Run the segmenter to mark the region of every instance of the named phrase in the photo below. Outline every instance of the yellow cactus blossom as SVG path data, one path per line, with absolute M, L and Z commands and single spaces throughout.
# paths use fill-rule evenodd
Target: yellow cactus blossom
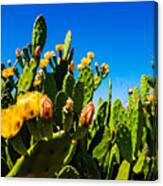
M 154 96 L 152 95 L 147 95 L 146 99 L 147 97 L 147 99 L 150 103 L 154 102 Z
M 54 55 L 55 57 L 55 53 L 52 51 L 48 51 L 44 54 L 44 58 L 48 60 L 50 60 Z
M 39 66 L 41 67 L 39 68 L 44 68 L 49 64 L 49 60 L 47 59 L 41 59 L 40 62 Z
M 24 120 L 32 119 L 33 118 L 39 115 L 39 109 L 40 111 L 39 105 L 41 98 L 43 95 L 40 93 L 35 91 L 33 92 L 27 92 L 26 94 L 18 96 L 17 101 L 17 106 L 21 108 L 22 112 L 22 116 Z
M 3 69 L 2 74 L 2 76 L 6 78 L 14 76 L 15 72 L 13 67 L 10 67 L 6 69 Z
M 75 70 L 75 66 L 73 61 L 72 60 L 71 64 L 68 65 L 68 71 L 74 72 L 73 71 Z
M 83 57 L 81 60 L 82 65 L 90 65 L 91 63 L 91 59 Z
M 95 56 L 93 52 L 88 52 L 87 55 L 88 59 L 91 59 L 91 61 L 94 57 Z
M 83 67 L 82 63 L 81 65 L 80 63 L 77 67 L 79 71 L 81 71 Z
M 35 87 L 40 85 L 42 81 L 40 81 L 42 80 L 38 78 L 34 80 L 33 85 Z
M 44 113 L 46 114 L 46 119 L 49 119 L 52 115 L 52 104 L 45 104 L 48 99 L 48 102 L 52 101 L 46 96 L 41 93 L 36 91 L 33 92 L 28 92 L 22 95 L 19 95 L 17 98 L 17 103 L 14 105 L 10 106 L 6 109 L 2 109 L 2 115 L 1 134 L 3 137 L 8 139 L 14 137 L 20 130 L 22 126 L 24 121 L 35 118 L 41 114 L 42 114 L 42 109 L 44 109 Z M 47 114 L 48 112 L 48 116 Z
M 107 64 L 103 64 L 102 66 L 104 74 L 108 74 L 109 72 L 109 65 Z
M 8 139 L 14 137 L 20 130 L 23 124 L 23 118 L 21 116 L 21 110 L 15 105 L 13 105 L 6 109 L 2 109 L 1 113 L 2 115 L 1 130 L 1 134 L 3 137 Z
M 56 51 L 60 52 L 61 51 L 64 49 L 64 44 L 57 44 L 55 47 Z

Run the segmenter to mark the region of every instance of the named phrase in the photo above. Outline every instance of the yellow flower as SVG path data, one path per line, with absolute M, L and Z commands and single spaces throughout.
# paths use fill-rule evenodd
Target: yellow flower
M 33 85 L 33 86 L 37 86 L 41 84 L 42 80 L 41 82 L 41 79 L 38 79 L 38 78 L 34 80 Z
M 2 76 L 6 78 L 14 76 L 15 72 L 14 73 L 14 68 L 12 67 L 5 69 L 2 71 Z
M 150 103 L 154 102 L 154 96 L 152 95 L 147 95 L 147 99 Z
M 102 65 L 103 71 L 104 74 L 108 74 L 109 72 L 109 65 L 108 64 L 104 64 Z
M 83 57 L 81 60 L 82 65 L 90 65 L 91 61 L 91 59 Z
M 23 120 L 28 120 L 34 118 L 39 115 L 39 106 L 42 95 L 41 93 L 34 91 L 36 92 L 27 92 L 26 94 L 18 96 L 17 101 L 17 105 L 20 109 L 21 111 L 22 109 L 22 114 Z
M 10 107 L 6 109 L 2 109 L 2 113 L 1 111 L 2 116 L 1 129 L 1 134 L 3 137 L 8 139 L 14 137 L 20 130 L 23 124 L 23 119 L 21 114 L 21 110 L 15 105 L 14 105 L 10 106 Z
M 93 52 L 88 52 L 87 55 L 88 58 L 92 60 L 94 57 L 95 56 Z
M 44 68 L 49 64 L 49 60 L 47 59 L 41 59 L 40 62 L 39 66 L 41 67 L 39 68 Z
M 57 44 L 55 47 L 56 51 L 60 52 L 61 51 L 64 49 L 64 44 Z
M 73 100 L 69 97 L 66 101 L 66 103 L 64 107 L 63 106 L 63 111 L 67 113 L 74 111 L 73 110 L 74 104 Z
M 48 51 L 44 54 L 44 58 L 48 60 L 50 60 L 54 55 L 55 57 L 55 53 L 52 51 Z
M 79 71 L 81 71 L 83 67 L 82 63 L 81 65 L 80 63 L 77 67 Z
M 75 66 L 73 61 L 72 60 L 71 64 L 68 65 L 68 70 L 72 72 L 75 70 Z

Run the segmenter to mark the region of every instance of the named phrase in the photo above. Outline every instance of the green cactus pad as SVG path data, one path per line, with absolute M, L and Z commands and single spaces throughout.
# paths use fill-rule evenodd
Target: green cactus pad
M 79 172 L 75 169 L 76 168 L 70 165 L 67 165 L 65 166 L 61 169 L 57 175 L 57 178 L 72 179 L 79 179 L 80 177 L 79 176 Z
M 132 148 L 131 137 L 131 133 L 127 127 L 128 126 L 126 126 L 123 124 L 119 124 L 117 129 L 116 138 L 116 142 L 120 151 L 121 156 L 125 159 L 130 162 L 132 161 Z
M 33 58 L 31 58 L 30 62 L 24 66 L 23 71 L 19 79 L 18 84 L 18 94 L 20 93 L 24 93 L 30 89 L 33 83 L 34 78 L 36 73 L 36 70 L 38 65 L 38 61 Z
M 59 91 L 56 96 L 55 100 L 55 104 L 53 105 L 55 105 L 54 110 L 55 117 L 55 121 L 57 125 L 61 126 L 63 120 L 62 117 L 62 110 L 64 105 L 65 105 L 67 98 L 66 94 L 62 91 Z
M 145 103 L 146 99 L 147 101 L 146 95 L 147 97 L 149 87 L 148 83 L 148 79 L 146 75 L 142 75 L 141 80 L 140 84 L 141 82 L 141 98 L 143 103 Z
M 82 82 L 78 81 L 74 84 L 73 93 L 73 94 L 72 98 L 73 96 L 74 106 L 74 111 L 79 115 L 83 107 L 84 95 L 84 84 Z
M 103 78 L 99 75 L 98 74 L 94 75 L 94 90 L 95 90 L 100 86 L 102 79 Z
M 111 108 L 111 114 L 110 118 L 109 127 L 112 129 L 110 130 L 115 129 L 116 129 L 119 124 L 119 123 L 124 122 L 125 124 L 125 120 L 124 116 L 125 110 L 122 105 L 121 101 L 118 99 L 116 99 L 113 104 Z
M 56 82 L 54 76 L 54 74 L 52 73 L 47 73 L 45 77 L 43 85 L 44 93 L 48 95 L 48 96 L 53 102 L 55 99 L 55 97 L 57 93 L 57 89 Z
M 84 86 L 84 99 L 83 106 L 87 105 L 91 100 L 92 100 L 94 91 L 94 77 L 92 69 L 91 70 L 90 66 L 86 66 L 88 65 L 84 66 L 84 67 L 79 75 L 79 81 L 83 82 Z
M 16 163 L 12 169 L 7 176 L 10 177 L 10 176 L 21 177 L 27 177 L 44 178 L 53 177 L 54 173 L 55 172 L 59 170 L 62 166 L 63 165 L 63 161 L 68 152 L 70 144 L 70 140 L 69 137 L 60 132 L 61 133 L 58 133 L 54 134 L 53 139 L 46 141 L 48 140 L 42 140 L 32 146 L 28 151 L 28 155 L 23 156 L 19 159 L 18 159 Z
M 70 46 L 71 48 L 72 34 L 70 30 L 69 30 L 66 35 L 64 42 L 64 50 L 63 59 L 65 60 L 67 57 L 69 52 Z
M 119 169 L 118 173 L 116 177 L 116 180 L 128 180 L 129 179 L 130 167 L 130 163 L 128 161 L 124 160 L 123 161 L 120 166 Z
M 34 57 L 36 47 L 39 46 L 41 50 L 42 50 L 45 44 L 46 40 L 47 33 L 47 29 L 45 20 L 43 16 L 38 16 L 35 21 L 34 24 L 32 34 L 32 53 Z
M 9 141 L 16 152 L 20 154 L 21 155 L 25 155 L 27 152 L 27 148 L 26 148 L 20 135 L 21 134 L 17 134 L 14 138 L 10 139 L 10 141 Z
M 147 148 L 145 145 L 142 151 L 142 152 L 139 153 L 138 158 L 138 159 L 135 164 L 133 168 L 133 172 L 136 174 L 139 174 L 143 169 L 144 163 L 146 158 L 147 152 Z
M 83 152 L 79 152 L 75 157 L 73 160 L 73 163 L 72 163 L 75 168 L 76 168 L 80 175 L 80 178 L 95 179 L 100 179 L 101 176 L 95 161 L 94 160 L 88 153 Z
M 100 142 L 96 146 L 93 150 L 93 157 L 97 159 L 99 166 L 102 166 L 103 162 L 104 164 L 105 157 L 108 151 L 111 144 L 110 141 L 111 140 L 110 131 L 106 126 L 104 132 L 104 133 L 102 138 Z
M 75 80 L 73 76 L 73 75 L 68 72 L 64 78 L 63 85 L 63 90 L 67 95 L 67 97 L 72 97 L 73 88 L 74 86 Z

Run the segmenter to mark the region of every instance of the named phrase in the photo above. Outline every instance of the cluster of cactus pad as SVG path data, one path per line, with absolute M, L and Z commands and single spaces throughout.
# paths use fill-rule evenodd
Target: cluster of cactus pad
M 158 154 L 157 145 L 157 85 L 156 80 L 149 76 L 143 75 L 141 79 L 141 88 L 129 89 L 128 104 L 125 108 L 118 98 L 112 104 L 112 82 L 110 77 L 108 83 L 108 96 L 107 100 L 99 99 L 96 109 L 92 101 L 94 92 L 100 85 L 103 79 L 108 75 L 109 71 L 108 67 L 105 63 L 100 67 L 95 63 L 96 74 L 94 74 L 91 63 L 94 57 L 94 53 L 89 53 L 87 58 L 83 59 L 79 69 L 80 70 L 78 78 L 75 77 L 73 72 L 75 68 L 73 60 L 74 49 L 71 46 L 72 35 L 70 30 L 66 35 L 64 43 L 56 46 L 57 55 L 52 51 L 46 52 L 43 59 L 41 59 L 41 53 L 45 45 L 47 33 L 47 29 L 45 20 L 43 16 L 38 16 L 34 24 L 32 35 L 32 43 L 20 50 L 16 49 L 16 60 L 13 66 L 8 62 L 9 67 L 7 69 L 3 63 L 1 66 L 1 110 L 2 115 L 1 136 L 1 170 L 2 176 L 13 177 L 60 178 L 112 179 L 123 180 L 153 180 L 157 179 L 158 170 L 157 161 Z

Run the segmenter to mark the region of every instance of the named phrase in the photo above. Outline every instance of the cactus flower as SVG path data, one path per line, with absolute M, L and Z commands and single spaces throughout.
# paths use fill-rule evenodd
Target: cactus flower
M 87 55 L 88 59 L 91 59 L 91 61 L 94 57 L 95 56 L 93 52 L 88 52 Z
M 49 60 L 47 59 L 41 59 L 40 62 L 39 66 L 41 67 L 39 68 L 44 68 L 49 64 Z
M 50 60 L 54 55 L 55 57 L 55 53 L 52 51 L 48 51 L 44 54 L 44 58 L 48 60 Z
M 77 67 L 79 71 L 81 71 L 83 67 L 82 63 L 81 65 L 80 63 Z
M 41 79 L 36 78 L 33 83 L 34 88 L 35 87 L 40 85 L 42 81 L 41 80 Z
M 85 58 L 84 56 L 81 60 L 82 65 L 90 65 L 91 63 L 91 59 L 89 58 Z
M 68 66 L 68 71 L 73 72 L 75 69 L 74 61 L 72 61 Z
M 152 95 L 147 95 L 146 97 L 148 102 L 149 101 L 151 103 L 155 102 L 154 101 L 154 96 Z
M 104 74 L 108 74 L 109 72 L 109 68 L 108 64 L 104 64 L 103 63 L 102 68 Z
M 74 104 L 73 100 L 69 97 L 66 102 L 65 107 L 64 105 L 63 110 L 67 113 L 74 111 L 73 110 Z
M 18 48 L 17 47 L 15 54 L 16 52 L 16 57 L 20 57 L 21 53 L 20 49 Z
M 91 124 L 93 117 L 95 108 L 93 102 L 89 102 L 83 109 L 81 113 L 81 115 L 80 120 L 83 126 L 86 126 Z
M 14 76 L 15 72 L 13 67 L 8 68 L 4 69 L 3 68 L 2 75 L 3 77 L 8 78 Z
M 56 51 L 60 52 L 61 51 L 64 49 L 64 44 L 57 44 L 55 47 Z
M 38 46 L 37 45 L 35 52 L 35 54 L 36 58 L 40 58 L 41 52 L 41 48 Z
M 47 120 L 51 118 L 53 115 L 53 104 L 49 97 L 46 95 L 45 95 L 41 98 L 40 105 L 40 116 L 43 120 Z

